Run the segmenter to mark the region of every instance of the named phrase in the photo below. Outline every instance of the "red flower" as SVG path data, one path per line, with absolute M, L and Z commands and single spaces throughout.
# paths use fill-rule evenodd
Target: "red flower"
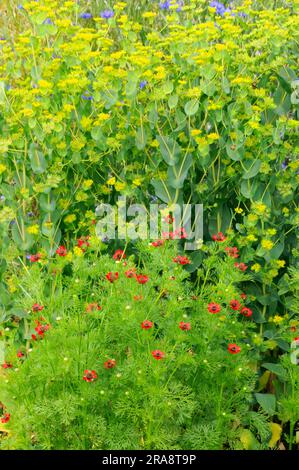
M 105 370 L 106 369 L 111 369 L 115 367 L 116 365 L 116 361 L 114 359 L 110 359 L 108 360 L 104 363 Z
M 187 233 L 184 227 L 182 227 L 174 231 L 174 235 L 175 237 L 177 236 L 181 239 L 186 239 L 187 237 Z
M 187 258 L 189 257 L 183 256 L 178 255 L 177 257 L 173 259 L 174 262 L 182 265 L 186 265 L 191 263 L 191 261 Z
M 63 246 L 59 246 L 57 250 L 56 249 L 56 254 L 60 256 L 61 257 L 63 257 L 67 255 L 67 251 L 65 247 Z
M 32 307 L 32 311 L 34 312 L 38 312 L 43 310 L 44 308 L 45 307 L 37 303 L 35 303 Z
M 102 307 L 100 306 L 96 303 L 91 303 L 86 306 L 86 312 L 88 312 L 89 313 L 97 310 L 98 311 L 102 310 Z
M 189 322 L 185 322 L 181 321 L 179 324 L 179 328 L 183 331 L 189 331 L 191 328 L 191 324 Z
M 242 271 L 246 271 L 248 267 L 245 263 L 241 262 L 241 263 L 236 262 L 235 264 L 234 262 L 234 265 L 236 268 L 241 270 Z
M 17 353 L 17 357 L 19 358 L 23 358 L 24 356 L 24 354 L 20 349 Z
M 231 300 L 230 303 L 230 307 L 234 310 L 236 311 L 240 309 L 241 305 L 239 301 L 237 300 Z
M 240 352 L 241 350 L 241 348 L 235 344 L 231 344 L 231 342 L 228 346 L 228 351 L 232 354 L 236 354 Z
M 246 307 L 243 307 L 240 312 L 243 316 L 247 317 L 251 317 L 253 312 L 252 311 L 252 310 Z
M 165 357 L 165 353 L 159 350 L 155 350 L 151 352 L 152 356 L 157 360 L 160 360 L 164 358 Z
M 118 279 L 119 275 L 119 273 L 117 272 L 114 273 L 110 272 L 107 274 L 106 275 L 106 279 L 111 283 L 112 283 Z
M 143 296 L 141 295 L 136 295 L 133 297 L 134 301 L 142 301 L 143 300 Z
M 247 296 L 245 293 L 241 293 L 241 298 L 244 300 L 246 300 Z
M 164 240 L 157 240 L 151 243 L 151 245 L 155 247 L 159 247 L 163 245 L 164 244 Z
M 141 324 L 141 328 L 147 330 L 153 327 L 153 322 L 152 322 L 148 320 L 144 320 Z
M 5 413 L 3 417 L 1 419 L 1 423 L 5 424 L 5 423 L 9 422 L 10 418 L 10 414 L 9 413 Z
M 220 305 L 213 302 L 208 304 L 208 310 L 209 312 L 214 314 L 220 312 L 221 308 Z
M 2 368 L 5 369 L 11 369 L 13 366 L 13 364 L 9 362 L 9 363 L 5 361 L 2 365 Z
M 170 224 L 174 222 L 174 218 L 169 214 L 168 215 L 164 217 L 164 221 Z
M 84 373 L 83 380 L 85 380 L 87 382 L 92 382 L 96 380 L 97 379 L 97 375 L 95 371 L 93 370 L 85 370 Z
M 163 239 L 172 239 L 173 241 L 175 234 L 173 232 L 162 232 L 162 235 Z
M 83 250 L 81 251 L 85 251 L 84 248 L 86 248 L 90 246 L 90 244 L 88 240 L 89 240 L 90 236 L 84 236 L 80 237 L 77 241 L 77 246 Z
M 45 333 L 45 332 L 49 330 L 50 326 L 49 324 L 45 324 L 43 325 L 38 321 L 37 320 L 37 325 L 35 329 L 35 330 L 41 338 L 43 338 Z
M 116 250 L 113 256 L 113 259 L 119 261 L 126 258 L 125 252 L 123 250 L 119 249 L 117 250 Z
M 212 238 L 213 240 L 218 242 L 222 242 L 226 240 L 226 238 L 222 232 L 218 232 L 218 234 L 212 236 Z
M 30 258 L 29 258 L 31 262 L 38 262 L 41 258 L 41 254 L 39 253 L 35 254 L 30 255 Z
M 297 341 L 299 341 L 299 337 L 295 337 L 293 341 L 299 342 Z
M 147 283 L 149 279 L 147 275 L 140 274 L 136 276 L 136 279 L 139 284 L 145 284 Z
M 238 258 L 239 256 L 238 248 L 236 247 L 226 247 L 225 250 L 228 256 L 234 258 Z
M 132 278 L 136 277 L 136 273 L 134 269 L 130 269 L 126 271 L 125 272 L 125 276 L 128 278 Z

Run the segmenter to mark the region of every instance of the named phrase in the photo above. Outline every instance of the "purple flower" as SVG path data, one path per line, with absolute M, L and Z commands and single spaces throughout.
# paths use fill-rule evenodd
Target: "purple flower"
M 103 10 L 100 14 L 101 18 L 106 19 L 112 18 L 114 15 L 114 11 L 112 10 Z
M 164 10 L 168 10 L 170 9 L 171 3 L 169 0 L 162 2 L 159 4 L 160 9 Z
M 289 159 L 285 159 L 282 163 L 281 166 L 283 170 L 286 170 L 288 166 L 289 162 Z
M 84 95 L 83 93 L 81 96 L 81 98 L 84 100 L 89 100 L 89 101 L 93 100 L 93 98 L 89 93 L 87 90 Z
M 178 1 L 177 4 L 178 6 L 176 10 L 177 12 L 181 12 L 183 5 L 184 7 L 184 2 L 181 0 L 182 1 Z
M 5 197 L 2 193 L 0 196 L 0 201 L 2 202 L 3 200 L 4 202 L 6 198 Z
M 145 80 L 144 80 L 140 82 L 139 87 L 141 90 L 145 88 L 148 82 Z
M 109 240 L 108 236 L 104 236 L 106 237 L 103 237 L 101 241 L 103 242 L 101 243 L 108 243 L 109 241 Z
M 92 14 L 88 12 L 80 14 L 80 18 L 85 19 L 90 19 L 92 18 Z
M 231 11 L 231 9 L 230 8 L 226 8 L 225 5 L 220 2 L 212 0 L 209 5 L 212 8 L 216 8 L 216 14 L 221 15 L 219 16 L 224 16 L 225 13 L 230 13 Z
M 52 25 L 53 23 L 50 18 L 48 18 L 44 20 L 43 23 L 43 24 Z

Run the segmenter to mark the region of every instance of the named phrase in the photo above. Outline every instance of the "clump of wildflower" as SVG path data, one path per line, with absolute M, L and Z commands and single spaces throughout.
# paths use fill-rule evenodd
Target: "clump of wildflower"
M 45 307 L 37 303 L 35 303 L 34 305 L 33 303 L 32 310 L 34 312 L 38 312 L 43 310 L 44 308 Z
M 91 303 L 86 306 L 86 312 L 89 313 L 96 311 L 98 311 L 102 310 L 102 308 L 99 304 L 95 303 Z
M 37 325 L 35 328 L 35 330 L 38 335 L 37 337 L 35 334 L 32 334 L 32 338 L 33 340 L 37 340 L 37 338 L 42 339 L 44 338 L 44 334 L 49 330 L 50 326 L 49 324 L 42 324 L 38 321 L 37 320 Z
M 151 243 L 151 245 L 155 247 L 159 247 L 163 245 L 165 241 L 166 240 L 157 240 Z
M 91 13 L 89 12 L 85 12 L 81 14 L 80 13 L 80 18 L 83 19 L 91 19 L 93 17 Z
M 11 415 L 9 413 L 5 413 L 2 417 L 1 419 L 1 423 L 5 424 L 9 422 Z
M 190 264 L 191 262 L 188 257 L 184 256 L 181 256 L 179 255 L 173 259 L 174 262 L 178 264 L 185 265 Z
M 56 251 L 56 254 L 61 257 L 65 257 L 67 255 L 67 251 L 65 247 L 62 245 L 58 247 Z
M 110 272 L 106 274 L 106 279 L 111 283 L 115 282 L 119 277 L 119 273 L 117 272 Z
M 220 312 L 221 308 L 220 305 L 213 302 L 208 304 L 208 310 L 209 312 L 214 314 Z
M 218 232 L 218 234 L 216 234 L 212 235 L 212 237 L 213 241 L 222 242 L 226 240 L 226 238 L 222 232 Z
M 32 262 L 38 262 L 41 258 L 41 254 L 39 253 L 34 254 L 30 255 L 29 259 L 31 263 Z
M 228 352 L 231 354 L 238 354 L 241 350 L 241 349 L 238 345 L 234 343 L 230 343 L 228 346 Z
M 149 279 L 147 275 L 141 274 L 140 274 L 136 276 L 136 279 L 139 284 L 145 284 L 147 283 Z
M 214 1 L 214 0 L 210 2 L 209 6 L 216 9 L 216 14 L 222 16 L 224 16 L 225 13 L 231 13 L 231 9 L 226 7 L 224 4 L 218 1 Z
M 228 256 L 232 258 L 238 258 L 239 256 L 239 252 L 237 247 L 226 247 L 225 250 Z
M 241 314 L 246 317 L 251 317 L 253 312 L 252 311 L 252 310 L 247 307 L 243 307 L 240 311 Z
M 125 276 L 128 278 L 135 278 L 136 276 L 136 274 L 135 269 L 127 269 L 129 270 L 125 271 Z
M 191 330 L 191 326 L 190 322 L 185 322 L 181 321 L 179 324 L 179 328 L 183 331 L 187 331 Z
M 171 5 L 171 1 L 170 0 L 166 0 L 166 1 L 159 3 L 159 8 L 162 10 L 169 10 Z
M 263 249 L 267 250 L 271 250 L 273 248 L 274 244 L 271 240 L 265 239 L 261 241 L 261 245 Z
M 244 263 L 243 262 L 239 263 L 236 262 L 234 265 L 236 268 L 244 272 L 245 271 L 247 270 L 248 266 Z
M 234 299 L 235 300 L 231 300 L 230 303 L 230 307 L 234 310 L 236 311 L 240 309 L 241 305 L 239 301 Z
M 113 17 L 114 17 L 114 12 L 113 10 L 109 10 L 107 9 L 100 12 L 100 14 L 101 18 L 105 19 L 109 19 Z
M 146 86 L 148 82 L 146 80 L 142 80 L 141 82 L 140 80 L 139 87 L 142 91 Z
M 14 365 L 10 362 L 6 362 L 6 361 L 1 365 L 3 369 L 11 369 L 13 366 Z
M 86 248 L 90 246 L 89 240 L 90 238 L 90 236 L 81 236 L 77 241 L 77 247 L 81 248 L 82 251 L 85 251 Z
M 97 373 L 93 370 L 86 370 L 84 371 L 83 380 L 89 383 L 95 381 L 97 378 Z
M 153 326 L 153 322 L 152 322 L 148 320 L 144 320 L 141 324 L 141 328 L 147 330 L 152 328 Z
M 116 365 L 116 360 L 114 359 L 110 359 L 108 360 L 104 363 L 105 370 L 106 369 L 111 369 L 115 367 Z
M 152 356 L 157 360 L 160 360 L 164 358 L 165 357 L 165 353 L 159 350 L 155 350 L 151 352 Z
M 120 249 L 116 250 L 113 256 L 113 258 L 114 260 L 119 261 L 126 258 L 126 255 L 124 251 Z

